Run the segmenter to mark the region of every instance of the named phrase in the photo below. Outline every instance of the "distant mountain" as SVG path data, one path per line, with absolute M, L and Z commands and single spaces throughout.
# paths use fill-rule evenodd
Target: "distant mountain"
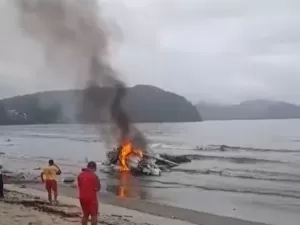
M 83 101 L 84 90 L 52 91 L 42 92 L 28 95 L 18 96 L 6 99 L 0 100 L 0 124 L 29 124 L 52 123 L 68 123 L 77 122 L 86 123 L 107 122 L 109 119 L 109 111 L 110 101 L 114 95 L 114 90 L 110 88 L 96 88 L 91 90 L 87 94 L 98 104 L 93 105 L 88 101 Z M 201 119 L 195 106 L 194 106 L 183 97 L 173 93 L 165 91 L 156 87 L 144 85 L 138 85 L 127 90 L 127 94 L 124 100 L 124 108 L 127 112 L 132 122 L 191 122 L 200 121 Z
M 201 114 L 203 120 L 239 120 L 246 119 L 244 120 L 257 119 L 279 119 L 300 118 L 300 106 L 284 102 L 279 101 L 259 100 L 243 101 L 240 104 L 230 105 L 212 104 L 200 102 L 196 106 L 198 110 Z

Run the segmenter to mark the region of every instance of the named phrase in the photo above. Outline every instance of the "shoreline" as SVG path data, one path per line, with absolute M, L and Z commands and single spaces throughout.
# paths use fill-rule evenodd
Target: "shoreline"
M 234 224 L 241 225 L 271 225 L 267 224 L 228 217 L 215 215 L 203 212 L 199 212 L 192 210 L 145 201 L 132 199 L 118 199 L 118 197 L 114 197 L 109 194 L 104 192 L 100 192 L 100 206 L 99 204 L 100 213 L 109 214 L 128 214 L 132 218 L 134 222 L 161 225 L 169 224 L 182 225 L 230 225 Z M 36 196 L 40 198 L 45 198 L 46 196 L 43 185 L 35 183 L 26 182 L 23 185 L 19 183 L 17 184 L 9 184 L 5 185 L 5 189 L 12 191 L 16 191 L 24 194 L 28 194 Z M 77 195 L 77 189 L 70 187 L 59 185 L 59 201 L 65 203 L 71 203 L 79 206 L 78 200 L 76 199 Z
M 18 188 L 19 185 L 7 184 L 5 188 L 8 197 L 0 201 L 0 205 L 5 204 L 15 208 L 26 207 L 26 209 L 31 209 L 30 215 L 32 211 L 39 212 L 40 220 L 39 225 L 49 224 L 49 218 L 45 218 L 45 214 L 49 217 L 59 219 L 60 224 L 74 224 L 74 222 L 80 222 L 81 216 L 81 211 L 78 199 L 64 196 L 59 196 L 59 205 L 48 205 L 45 192 L 23 186 Z M 106 204 L 100 202 L 99 207 L 99 224 L 116 225 L 164 225 L 168 224 L 181 225 L 194 225 L 185 221 L 184 221 L 156 216 L 124 208 Z M 9 221 L 5 218 L 6 223 L 2 223 L 2 218 L 1 216 L 0 225 L 10 224 L 15 225 L 15 223 L 8 223 Z M 2 207 L 0 207 L 0 214 L 3 214 Z M 16 200 L 16 196 L 19 196 L 18 200 Z M 27 224 L 36 224 L 31 222 Z M 9 212 L 5 213 L 9 215 Z M 30 198 L 30 200 L 25 200 Z

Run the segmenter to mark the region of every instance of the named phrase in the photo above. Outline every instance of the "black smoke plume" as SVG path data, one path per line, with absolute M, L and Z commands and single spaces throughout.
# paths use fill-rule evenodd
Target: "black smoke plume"
M 80 71 L 80 81 L 84 80 L 86 83 L 81 110 L 84 110 L 87 104 L 91 106 L 93 119 L 95 125 L 102 121 L 100 110 L 106 109 L 114 126 L 118 128 L 119 134 L 118 139 L 111 131 L 109 134 L 110 138 L 113 135 L 119 141 L 130 138 L 134 145 L 144 150 L 147 149 L 146 141 L 144 137 L 133 124 L 130 123 L 129 117 L 124 110 L 122 105 L 126 94 L 126 86 L 118 77 L 116 71 L 111 65 L 110 60 L 109 47 L 111 37 L 108 26 L 105 23 L 105 19 L 100 17 L 101 13 L 98 6 L 98 1 L 94 0 L 11 0 L 17 10 L 19 19 L 19 25 L 25 35 L 39 42 L 45 53 L 48 67 L 67 68 L 71 68 L 75 71 Z M 108 135 L 108 130 L 100 128 L 103 125 L 98 125 L 102 138 Z

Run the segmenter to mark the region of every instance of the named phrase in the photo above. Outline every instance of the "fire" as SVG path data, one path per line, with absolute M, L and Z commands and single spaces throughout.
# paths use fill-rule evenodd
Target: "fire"
M 136 155 L 142 158 L 143 156 L 143 152 L 141 150 L 135 149 L 133 147 L 131 142 L 130 141 L 126 141 L 122 146 L 120 152 L 121 150 L 119 157 L 120 166 L 121 166 L 120 170 L 123 171 L 129 171 L 130 169 L 128 167 L 126 161 L 128 156 L 129 157 L 131 155 Z

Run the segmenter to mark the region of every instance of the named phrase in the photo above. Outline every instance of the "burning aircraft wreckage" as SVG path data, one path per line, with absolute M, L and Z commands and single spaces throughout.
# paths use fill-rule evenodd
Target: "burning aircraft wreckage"
M 104 163 L 97 162 L 100 171 L 109 173 L 114 172 L 130 172 L 135 175 L 157 176 L 161 176 L 163 171 L 164 172 L 170 171 L 173 168 L 178 166 L 182 163 L 192 162 L 188 156 L 174 156 L 167 154 L 156 154 L 139 150 L 133 148 L 132 144 L 128 141 L 123 145 L 110 151 L 106 153 L 107 159 Z M 85 160 L 88 161 L 88 159 Z

